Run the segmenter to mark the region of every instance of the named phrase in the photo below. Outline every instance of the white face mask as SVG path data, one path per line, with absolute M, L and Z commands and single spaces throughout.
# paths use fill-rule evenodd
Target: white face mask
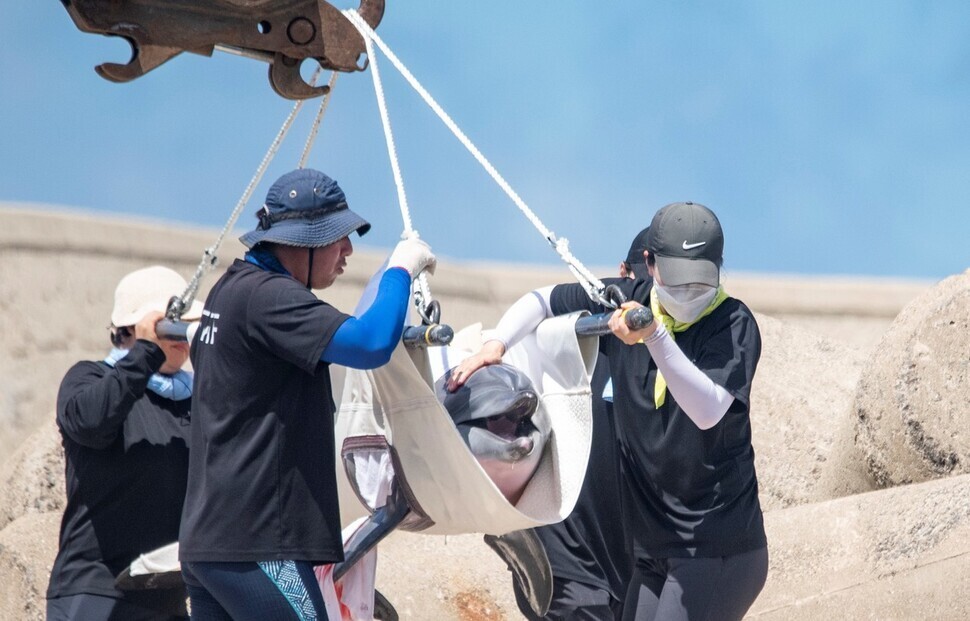
M 653 284 L 657 292 L 657 297 L 660 304 L 670 316 L 680 322 L 687 323 L 695 321 L 700 315 L 713 301 L 717 293 L 717 288 L 709 285 L 696 283 L 667 287 L 656 284 Z

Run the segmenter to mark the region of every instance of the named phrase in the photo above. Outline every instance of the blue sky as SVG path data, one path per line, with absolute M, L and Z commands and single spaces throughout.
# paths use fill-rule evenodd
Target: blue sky
M 943 278 L 970 265 L 970 2 L 814 2 L 741 1 L 695 2 L 620 0 L 608 3 L 515 1 L 427 2 L 389 0 L 379 33 L 547 225 L 588 265 L 612 265 L 622 257 L 631 238 L 662 204 L 683 199 L 705 203 L 718 213 L 726 232 L 725 266 L 733 271 Z M 263 63 L 221 53 L 211 59 L 186 53 L 128 85 L 105 82 L 93 72 L 94 64 L 127 61 L 129 47 L 122 40 L 80 33 L 57 0 L 43 0 L 7 5 L 0 27 L 0 200 L 37 202 L 221 228 L 292 105 L 271 92 Z M 556 255 L 383 57 L 379 60 L 415 227 L 440 255 L 456 259 L 556 263 Z M 403 230 L 370 76 L 342 73 L 309 164 L 339 180 L 354 209 L 375 223 L 365 245 L 390 248 Z M 271 181 L 296 165 L 317 103 L 311 101 L 239 223 L 248 229 Z

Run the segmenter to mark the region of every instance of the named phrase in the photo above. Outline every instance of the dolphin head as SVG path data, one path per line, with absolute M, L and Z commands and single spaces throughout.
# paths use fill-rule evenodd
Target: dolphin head
M 516 504 L 538 466 L 547 437 L 533 422 L 532 417 L 539 405 L 539 396 L 528 377 L 517 368 L 504 364 L 483 367 L 470 376 L 463 386 L 451 394 L 445 388 L 452 371 L 436 382 L 436 393 L 451 417 L 460 434 L 485 471 L 510 503 Z

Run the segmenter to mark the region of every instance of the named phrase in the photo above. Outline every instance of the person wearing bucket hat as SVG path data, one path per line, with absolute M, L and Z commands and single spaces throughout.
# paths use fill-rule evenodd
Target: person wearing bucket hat
M 634 560 L 623 609 L 623 620 L 741 619 L 760 593 L 767 577 L 768 555 L 751 440 L 750 393 L 761 350 L 760 333 L 753 314 L 743 302 L 726 294 L 720 282 L 724 238 L 718 217 L 704 205 L 684 201 L 664 206 L 652 218 L 642 253 L 648 277 L 615 281 L 628 300 L 610 318 L 611 335 L 600 337 L 600 349 L 609 362 L 619 457 L 623 522 Z M 463 378 L 483 365 L 497 363 L 508 345 L 535 328 L 545 317 L 585 310 L 596 314 L 609 310 L 590 299 L 579 284 L 565 284 L 534 291 L 520 299 L 506 312 L 496 328 L 497 337 L 460 365 Z M 622 314 L 641 305 L 649 305 L 655 320 L 643 330 L 630 331 Z
M 192 377 L 182 367 L 188 358 L 188 344 L 161 340 L 154 330 L 171 297 L 185 292 L 186 280 L 169 268 L 153 266 L 131 272 L 121 279 L 115 291 L 109 336 L 113 349 L 103 361 L 82 361 L 74 365 L 63 378 L 57 398 L 56 420 L 64 447 L 67 501 L 60 528 L 58 552 L 52 569 L 47 592 L 47 619 L 162 619 L 187 618 L 185 585 L 146 590 L 119 590 L 115 578 L 140 555 L 176 541 L 188 473 L 188 443 Z M 192 322 L 201 316 L 201 304 L 194 303 L 181 318 Z
M 202 619 L 291 619 L 296 609 L 325 620 L 326 612 L 312 567 L 342 561 L 343 552 L 337 495 L 333 426 L 334 402 L 328 366 L 333 363 L 365 370 L 386 364 L 401 338 L 413 279 L 426 270 L 433 273 L 436 261 L 428 245 L 416 238 L 400 241 L 389 256 L 373 302 L 359 317 L 348 316 L 314 295 L 310 289 L 326 289 L 342 274 L 353 249 L 350 234 L 365 235 L 371 224 L 349 209 L 345 194 L 334 180 L 317 170 L 299 169 L 283 175 L 270 188 L 254 229 L 239 238 L 249 250 L 229 267 L 208 295 L 192 350 L 195 381 L 188 489 L 182 517 L 179 554 L 194 617 Z

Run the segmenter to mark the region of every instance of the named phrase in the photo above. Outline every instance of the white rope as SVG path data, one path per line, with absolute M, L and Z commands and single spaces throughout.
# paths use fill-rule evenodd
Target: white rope
M 322 101 L 312 125 L 306 141 L 304 149 L 298 164 L 299 169 L 305 168 L 312 147 L 316 140 L 323 117 L 328 107 L 335 83 L 338 75 L 337 71 L 333 71 L 330 78 L 327 91 L 323 97 Z
M 361 36 L 364 40 L 371 74 L 385 137 L 385 141 L 395 184 L 404 227 L 402 239 L 419 238 L 419 234 L 414 230 L 394 140 L 376 56 L 374 52 L 371 40 L 363 31 Z M 416 280 L 415 304 L 423 312 L 426 305 L 432 301 L 430 289 L 425 273 L 421 271 Z
M 257 169 L 213 245 L 205 249 L 202 259 L 186 289 L 180 297 L 177 303 L 180 308 L 169 308 L 170 319 L 178 319 L 183 311 L 191 305 L 195 298 L 203 276 L 214 268 L 218 261 L 217 253 L 227 234 L 232 229 L 242 210 L 249 201 L 255 189 L 262 179 L 269 165 L 277 153 L 283 141 L 290 129 L 305 100 L 298 100 L 293 107 L 270 146 Z M 320 74 L 322 68 L 318 67 L 311 78 L 310 84 L 314 85 Z
M 553 247 L 580 283 L 584 286 L 591 297 L 600 302 L 604 302 L 601 293 L 605 285 L 589 271 L 571 252 L 566 238 L 557 238 L 554 233 L 545 226 L 502 176 L 413 75 L 369 25 L 354 9 L 342 11 L 361 33 L 368 47 L 368 57 L 372 65 L 376 59 L 372 53 L 370 41 L 375 43 L 415 90 L 507 195 L 539 232 Z

